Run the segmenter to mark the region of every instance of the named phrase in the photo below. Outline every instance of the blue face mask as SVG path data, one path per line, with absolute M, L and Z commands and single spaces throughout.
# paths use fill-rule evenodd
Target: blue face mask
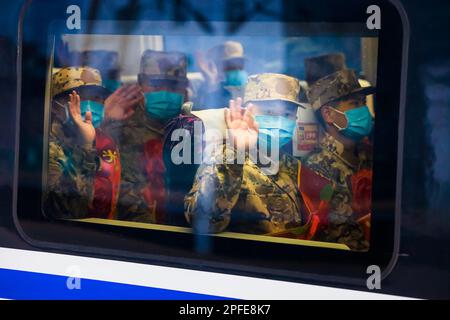
M 347 128 L 341 128 L 335 124 L 336 127 L 341 131 L 343 135 L 355 141 L 359 141 L 370 134 L 373 128 L 373 124 L 374 124 L 372 116 L 367 106 L 364 106 L 357 108 L 343 112 L 336 110 L 338 112 L 344 114 L 347 120 Z
M 92 115 L 92 121 L 93 125 L 95 128 L 99 127 L 102 122 L 103 122 L 104 116 L 104 107 L 101 103 L 94 101 L 89 100 L 85 100 L 80 102 L 80 103 L 81 114 L 84 120 L 85 116 L 88 111 L 91 111 Z
M 281 148 L 292 140 L 292 139 L 296 124 L 296 121 L 287 118 L 282 116 L 273 116 L 261 115 L 259 116 L 255 116 L 255 120 L 259 126 L 259 134 L 258 139 L 260 145 L 265 146 L 269 149 L 271 148 L 271 143 L 272 139 L 276 138 L 278 131 L 279 148 Z
M 104 81 L 103 79 L 102 85 L 106 88 L 112 92 L 116 91 L 118 89 L 122 86 L 122 82 L 118 81 L 120 80 L 105 79 Z
M 167 120 L 172 118 L 176 116 L 180 113 L 183 103 L 184 99 L 183 95 L 176 93 L 165 91 L 158 91 L 158 92 L 145 93 L 146 105 L 146 110 L 151 117 L 156 119 Z
M 224 86 L 229 86 L 240 87 L 244 86 L 247 82 L 248 75 L 246 71 L 242 70 L 230 70 L 225 73 L 226 80 L 225 81 Z

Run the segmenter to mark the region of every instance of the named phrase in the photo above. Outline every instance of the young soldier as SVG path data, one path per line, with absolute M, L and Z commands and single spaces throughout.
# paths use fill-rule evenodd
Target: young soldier
M 117 207 L 118 219 L 132 221 L 150 223 L 167 223 L 168 180 L 164 159 L 163 144 L 165 129 L 170 120 L 181 115 L 187 94 L 188 80 L 186 76 L 187 58 L 182 54 L 148 50 L 142 55 L 139 79 L 139 86 L 145 97 L 145 102 L 132 109 L 124 110 L 119 106 L 111 111 L 118 114 L 123 113 L 123 117 L 118 116 L 114 121 L 108 121 L 105 126 L 106 130 L 117 142 L 121 151 L 122 175 L 119 198 Z M 124 116 L 132 114 L 128 117 Z
M 54 74 L 52 81 L 52 91 L 53 95 L 51 111 L 47 176 L 47 185 L 45 195 L 45 215 L 54 218 L 83 218 L 87 217 L 114 218 L 121 173 L 120 155 L 115 143 L 101 128 L 105 113 L 104 105 L 107 98 L 111 93 L 101 85 L 102 81 L 98 70 L 87 67 L 66 67 Z
M 244 48 L 240 42 L 232 41 L 228 41 L 210 49 L 204 59 L 201 55 L 197 55 L 198 65 L 204 78 L 204 82 L 196 93 L 195 106 L 196 109 L 202 109 L 223 108 L 228 105 L 229 100 L 233 99 L 237 94 L 239 97 L 247 81 L 248 74 L 245 70 L 245 65 Z
M 229 131 L 231 144 L 225 144 L 212 155 L 213 161 L 205 161 L 199 168 L 192 188 L 185 198 L 185 214 L 195 231 L 201 233 L 215 233 L 230 231 L 258 234 L 273 234 L 304 225 L 308 219 L 303 215 L 302 200 L 297 184 L 298 161 L 292 156 L 292 137 L 294 132 L 297 109 L 300 104 L 298 100 L 301 85 L 297 79 L 282 74 L 260 74 L 250 77 L 245 91 L 244 104 L 246 108 L 242 108 L 242 99 L 230 101 L 229 108 L 225 110 L 224 120 Z M 267 170 L 257 159 L 252 159 L 246 154 L 244 163 L 240 163 L 237 150 L 254 150 L 269 146 L 272 150 L 273 144 L 280 147 L 280 156 L 273 160 L 279 164 L 276 171 Z M 224 159 L 225 155 L 231 155 L 232 161 Z
M 303 162 L 304 166 L 329 181 L 332 188 L 327 204 L 321 208 L 321 228 L 315 239 L 323 241 L 343 243 L 354 250 L 368 250 L 368 243 L 365 238 L 363 228 L 357 220 L 361 218 L 361 214 L 370 214 L 370 208 L 363 209 L 367 212 L 355 212 L 355 208 L 360 207 L 358 203 L 361 199 L 355 198 L 357 175 L 362 172 L 366 172 L 370 181 L 371 161 L 370 151 L 362 145 L 367 146 L 367 141 L 361 142 L 371 133 L 373 126 L 373 119 L 365 101 L 367 95 L 374 93 L 375 88 L 371 87 L 361 88 L 353 70 L 344 69 L 322 78 L 311 85 L 307 94 L 310 102 L 325 132 L 318 151 L 312 154 Z

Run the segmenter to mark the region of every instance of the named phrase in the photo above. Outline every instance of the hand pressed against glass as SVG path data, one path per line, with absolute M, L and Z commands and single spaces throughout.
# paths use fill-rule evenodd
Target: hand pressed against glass
M 238 98 L 237 100 L 230 100 L 229 108 L 225 110 L 225 121 L 229 130 L 230 138 L 233 142 L 235 147 L 241 150 L 243 150 L 255 147 L 258 139 L 258 125 L 254 118 L 254 105 L 249 104 L 246 109 L 242 108 L 242 99 Z
M 79 138 L 83 146 L 92 147 L 94 141 L 96 136 L 95 129 L 92 122 L 92 115 L 91 111 L 87 111 L 85 115 L 84 120 L 81 114 L 81 109 L 80 105 L 81 99 L 77 92 L 73 91 L 69 96 L 70 97 L 69 106 L 69 114 L 78 129 Z
M 136 108 L 139 104 L 143 104 L 144 100 L 144 96 L 141 89 L 139 85 L 135 84 L 136 85 L 123 86 L 121 87 L 108 97 L 105 102 L 105 118 L 108 119 L 120 121 L 126 120 L 134 114 Z

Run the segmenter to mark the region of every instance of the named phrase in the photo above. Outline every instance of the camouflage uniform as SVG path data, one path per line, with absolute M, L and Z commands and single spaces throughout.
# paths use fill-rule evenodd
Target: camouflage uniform
M 305 58 L 304 62 L 305 70 L 305 79 L 308 85 L 313 85 L 317 81 L 322 78 L 326 76 L 334 73 L 340 70 L 347 69 L 346 62 L 346 58 L 344 53 L 340 52 L 332 53 L 321 55 Z
M 85 218 L 88 214 L 88 210 L 89 206 L 92 201 L 94 192 L 94 179 L 97 167 L 97 153 L 93 145 L 91 148 L 78 146 L 73 140 L 66 136 L 60 123 L 54 123 L 51 129 L 48 154 L 47 181 L 44 199 L 44 212 L 48 217 L 57 218 L 70 218 L 74 219 Z
M 123 122 L 117 121 L 106 122 L 104 128 L 116 141 L 121 151 L 122 173 L 119 200 L 117 206 L 117 218 L 123 220 L 150 223 L 165 223 L 167 185 L 165 176 L 166 172 L 163 156 L 163 141 L 166 122 L 150 118 L 143 107 L 139 106 L 131 117 Z M 151 86 L 155 82 L 163 81 L 175 87 L 186 88 L 188 83 L 186 76 L 186 58 L 183 54 L 175 53 L 159 52 L 148 50 L 143 55 L 141 62 L 141 70 L 138 77 L 141 85 L 147 83 Z
M 185 215 L 196 231 L 202 233 L 217 233 L 228 230 L 246 233 L 261 234 L 280 232 L 287 228 L 300 226 L 303 222 L 302 211 L 302 200 L 296 184 L 297 178 L 298 163 L 296 159 L 286 154 L 280 155 L 279 170 L 275 175 L 268 175 L 256 164 L 247 157 L 245 164 L 227 164 L 226 159 L 220 161 L 224 154 L 230 153 L 235 156 L 234 151 L 227 148 L 225 143 L 222 148 L 215 149 L 222 152 L 213 155 L 214 161 L 202 164 L 198 171 L 192 188 L 185 198 Z M 298 104 L 298 98 L 300 87 L 298 80 L 287 76 L 274 74 L 261 74 L 249 78 L 249 82 L 246 88 L 245 102 L 260 101 L 283 100 Z
M 155 215 L 157 210 L 161 210 L 165 203 L 158 203 L 155 208 L 150 208 L 144 197 L 144 190 L 149 182 L 145 170 L 145 158 L 144 153 L 145 145 L 148 141 L 153 140 L 161 141 L 164 133 L 164 124 L 158 121 L 149 118 L 142 107 L 138 107 L 135 113 L 130 118 L 123 122 L 115 121 L 105 122 L 104 129 L 117 143 L 121 152 L 122 174 L 118 204 L 117 205 L 117 219 L 122 220 L 141 222 L 154 223 L 156 219 Z
M 321 142 L 319 151 L 310 155 L 302 164 L 313 170 L 314 172 L 331 181 L 334 191 L 330 202 L 330 206 L 328 218 L 328 227 L 320 233 L 316 235 L 315 240 L 341 243 L 345 244 L 354 250 L 364 250 L 368 249 L 368 243 L 365 241 L 363 228 L 358 224 L 354 216 L 352 205 L 351 177 L 363 167 L 363 155 L 354 154 L 346 151 L 341 143 L 330 135 L 326 134 Z
M 279 232 L 289 228 L 299 226 L 302 222 L 302 201 L 296 185 L 297 160 L 287 155 L 281 155 L 279 172 L 272 176 L 267 175 L 254 163 L 248 158 L 244 165 L 232 164 L 201 165 L 197 173 L 193 187 L 185 198 L 185 216 L 197 231 L 212 233 L 218 233 L 226 230 L 231 231 L 258 234 Z
M 95 145 L 89 146 L 79 146 L 74 138 L 77 134 L 75 126 L 67 121 L 67 115 L 61 107 L 54 106 L 51 111 L 52 116 L 49 137 L 48 161 L 46 186 L 44 194 L 44 212 L 48 217 L 57 218 L 85 218 L 93 213 L 93 202 L 96 198 L 95 187 L 96 176 L 101 166 L 102 160 Z M 68 67 L 61 70 L 54 74 L 52 81 L 52 92 L 54 99 L 67 96 L 73 89 L 82 94 L 83 91 L 94 90 L 102 96 L 106 97 L 110 92 L 101 86 L 101 76 L 97 70 L 89 68 Z M 113 201 L 109 201 L 110 209 L 114 207 Z M 97 129 L 97 137 L 102 133 Z
M 334 190 L 329 204 L 328 225 L 316 235 L 314 240 L 343 243 L 353 250 L 367 250 L 370 244 L 365 240 L 363 227 L 356 220 L 356 216 L 352 208 L 352 192 L 351 179 L 360 169 L 372 169 L 372 155 L 366 151 L 372 148 L 362 148 L 362 144 L 356 145 L 353 151 L 345 149 L 343 144 L 329 134 L 325 133 L 318 150 L 306 158 L 302 163 L 319 175 L 331 181 Z M 361 88 L 353 71 L 344 69 L 322 78 L 311 85 L 308 91 L 308 97 L 314 110 L 318 110 L 327 103 L 356 94 L 368 94 L 374 91 L 373 87 Z

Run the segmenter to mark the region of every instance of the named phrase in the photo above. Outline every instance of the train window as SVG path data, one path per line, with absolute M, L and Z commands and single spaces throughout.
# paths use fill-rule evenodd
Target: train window
M 263 11 L 256 1 L 242 2 L 226 1 L 196 6 L 185 0 L 172 7 L 171 2 L 112 1 L 107 6 L 101 1 L 65 2 L 49 7 L 48 1 L 30 1 L 25 7 L 19 36 L 22 42 L 21 71 L 21 121 L 16 213 L 18 229 L 30 242 L 39 245 L 185 265 L 196 268 L 199 260 L 207 267 L 295 277 L 303 273 L 357 279 L 369 264 L 377 264 L 388 270 L 395 258 L 399 179 L 398 165 L 401 116 L 402 66 L 406 38 L 401 13 L 390 1 L 349 1 L 343 6 L 317 6 L 304 1 L 274 1 Z M 333 271 L 325 261 L 341 266 Z M 240 8 L 241 15 L 223 8 Z

